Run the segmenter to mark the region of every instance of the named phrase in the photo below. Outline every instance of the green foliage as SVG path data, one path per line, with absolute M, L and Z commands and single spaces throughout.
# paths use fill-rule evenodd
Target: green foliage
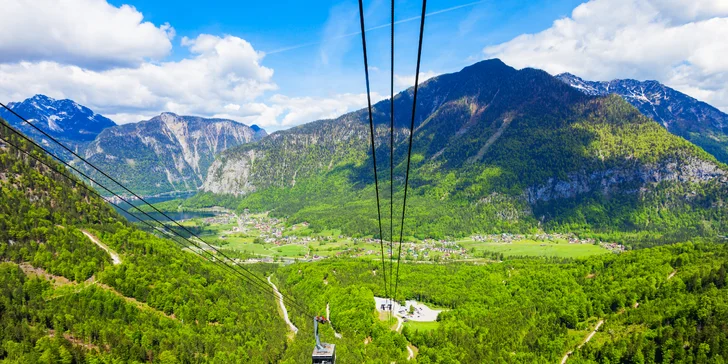
M 0 143 L 0 243 L 0 258 L 4 260 L 32 262 L 36 266 L 44 268 L 51 273 L 80 281 L 85 280 L 111 262 L 104 251 L 92 244 L 88 240 L 75 226 L 113 222 L 119 217 L 114 210 L 90 192 L 54 172 L 10 145 Z M 54 162 L 40 151 L 30 147 L 30 143 L 9 132 L 4 121 L 0 119 L 0 135 L 15 145 L 20 147 L 47 163 Z
M 33 266 L 33 274 L 50 275 L 54 285 L 41 278 L 30 278 L 14 263 L 0 263 L 0 359 L 13 363 L 130 362 L 211 362 L 222 363 L 277 362 L 285 350 L 285 326 L 277 311 L 272 293 L 264 292 L 227 270 L 178 247 L 172 242 L 141 231 L 128 224 L 106 203 L 75 183 L 41 165 L 8 145 L 0 144 L 0 255 L 2 259 Z M 80 232 L 81 227 L 93 234 L 121 256 L 122 264 L 112 265 L 109 255 Z M 61 167 L 2 128 L 2 136 L 62 171 Z M 262 265 L 248 268 L 261 279 L 272 272 L 271 266 Z
M 420 238 L 462 237 L 477 233 L 553 231 L 616 235 L 619 241 L 638 247 L 677 242 L 698 236 L 712 241 L 728 232 L 728 210 L 721 208 L 728 200 L 728 190 L 724 176 L 728 170 L 712 156 L 684 139 L 672 135 L 619 97 L 586 98 L 560 89 L 544 76 L 523 74 L 529 81 L 546 84 L 549 91 L 542 96 L 513 94 L 479 114 L 473 112 L 483 105 L 483 99 L 458 98 L 445 103 L 435 112 L 423 117 L 415 135 L 404 234 Z M 181 204 L 192 208 L 219 205 L 258 212 L 271 211 L 272 216 L 287 217 L 291 223 L 307 221 L 316 232 L 335 227 L 352 236 L 379 236 L 371 159 L 361 142 L 366 135 L 365 124 L 358 123 L 359 113 L 354 113 L 333 121 L 322 121 L 287 131 L 278 137 L 227 151 L 220 157 L 223 163 L 241 158 L 251 164 L 250 177 L 257 190 L 242 196 L 201 194 Z M 385 142 L 386 124 L 381 124 L 377 130 L 379 171 L 389 170 L 389 150 Z M 403 176 L 406 168 L 406 140 L 398 131 L 394 159 L 396 176 Z M 394 180 L 395 217 L 401 214 L 404 184 L 402 177 Z M 380 197 L 385 206 L 390 199 L 386 173 L 380 173 Z M 319 140 L 302 149 L 295 144 L 303 137 Z M 512 80 L 520 90 L 526 80 L 517 75 Z M 266 156 L 252 160 L 249 155 L 263 149 Z M 356 137 L 337 139 L 343 128 Z M 383 104 L 378 104 L 375 117 L 381 123 Z M 453 88 L 467 94 L 463 84 Z M 642 236 L 646 241 L 633 241 L 634 236 Z M 399 231 L 398 218 L 393 230 Z M 386 207 L 382 212 L 385 219 L 388 215 Z
M 418 363 L 495 362 L 556 362 L 568 351 L 573 349 L 601 318 L 607 322 L 591 342 L 573 355 L 574 362 L 720 362 L 726 357 L 728 312 L 726 275 L 728 256 L 726 245 L 699 243 L 684 244 L 590 257 L 586 259 L 512 259 L 499 255 L 504 262 L 485 265 L 451 264 L 402 264 L 399 276 L 398 298 L 415 299 L 444 309 L 437 323 L 424 327 L 406 325 L 399 335 L 375 314 L 373 296 L 384 296 L 382 268 L 376 260 L 338 260 L 285 266 L 255 265 L 247 266 L 259 279 L 273 275 L 281 290 L 309 310 L 323 315 L 329 304 L 333 328 L 344 336 L 338 340 L 329 326 L 322 327 L 324 341 L 336 343 L 341 362 L 406 362 L 408 341 L 418 348 Z M 271 362 L 294 363 L 308 361 L 313 343 L 311 318 L 294 309 L 288 312 L 300 331 L 293 341 L 286 340 L 286 327 L 276 309 L 276 299 L 241 281 L 236 275 L 164 240 L 117 221 L 118 215 L 100 200 L 83 194 L 83 190 L 2 145 L 2 248 L 3 259 L 27 263 L 73 280 L 69 283 L 28 277 L 15 263 L 0 263 L 0 359 L 10 362 Z M 416 185 L 413 201 L 455 202 L 460 194 L 461 175 L 447 173 L 439 177 L 441 189 L 429 197 Z M 508 201 L 508 191 L 493 192 L 508 171 L 502 167 L 472 172 L 492 191 L 483 205 Z M 679 199 L 659 200 L 660 189 L 652 198 L 681 213 L 676 221 L 667 209 L 649 217 L 650 222 L 660 216 L 666 223 L 692 226 L 690 206 Z M 338 181 L 338 188 L 354 197 L 374 192 L 369 185 L 350 189 L 352 169 L 341 169 L 320 181 Z M 123 264 L 111 265 L 107 254 L 78 232 L 83 227 L 121 255 Z M 700 212 L 711 224 L 700 224 L 701 232 L 720 231 L 721 211 L 707 208 Z M 304 181 L 296 185 L 315 199 L 336 203 L 336 197 L 327 197 L 324 188 Z M 373 211 L 343 226 L 363 234 L 372 229 Z M 583 233 L 606 237 L 621 233 L 638 242 L 653 230 L 636 230 L 627 234 L 605 229 Z M 697 191 L 693 202 L 706 207 L 718 190 Z M 366 210 L 364 200 L 353 198 L 344 207 Z M 437 214 L 417 227 L 440 226 Z M 343 218 L 357 216 L 338 206 Z M 664 186 L 670 194 L 680 187 Z M 426 205 L 414 202 L 414 212 Z M 257 196 L 244 200 L 251 207 Z M 599 215 L 600 207 L 585 209 Z M 322 209 L 317 222 L 325 221 Z M 20 218 L 10 212 L 24 211 Z M 445 222 L 458 225 L 455 218 Z M 301 211 L 317 211 L 306 206 Z M 93 275 L 94 283 L 84 281 Z
M 477 266 L 464 264 L 432 265 L 405 264 L 401 266 L 398 298 L 418 300 L 432 306 L 444 308 L 436 324 L 420 328 L 416 325 L 406 325 L 402 333 L 419 351 L 417 363 L 490 362 L 559 362 L 565 353 L 574 349 L 593 329 L 600 318 L 607 322 L 592 341 L 569 359 L 579 363 L 586 359 L 600 362 L 638 362 L 637 357 L 663 358 L 669 352 L 671 361 L 695 362 L 704 356 L 713 361 L 718 356 L 724 357 L 728 332 L 725 326 L 728 309 L 728 283 L 726 279 L 728 249 L 726 245 L 687 243 L 617 254 L 602 255 L 579 260 L 547 259 L 511 259 L 503 263 Z M 292 265 L 278 270 L 282 289 L 322 312 L 329 302 L 334 328 L 345 336 L 360 339 L 377 334 L 377 330 L 366 330 L 375 318 L 372 295 L 384 296 L 381 268 L 377 261 L 328 260 L 323 262 Z M 648 327 L 636 336 L 630 334 L 640 327 Z

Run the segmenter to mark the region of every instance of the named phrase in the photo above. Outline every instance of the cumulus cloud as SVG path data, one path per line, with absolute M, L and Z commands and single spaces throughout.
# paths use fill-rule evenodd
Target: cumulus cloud
M 70 98 L 122 124 L 148 119 L 164 111 L 180 114 L 223 117 L 276 130 L 319 119 L 335 117 L 366 105 L 366 94 L 333 94 L 327 97 L 289 97 L 279 92 L 270 96 L 279 89 L 273 79 L 274 70 L 263 65 L 264 53 L 258 51 L 246 40 L 230 35 L 221 36 L 206 34 L 182 38 L 174 46 L 187 48 L 189 56 L 178 60 L 166 60 L 173 45 L 174 32 L 171 26 L 144 22 L 142 14 L 130 6 L 115 7 L 102 0 L 55 1 L 51 0 L 0 0 L 0 31 L 9 36 L 0 38 L 0 101 L 20 101 L 39 93 L 56 98 Z M 382 98 L 373 94 L 375 101 Z
M 109 4 L 104 0 L 81 0 L 69 1 L 47 0 L 0 0 L 0 34 L 0 62 L 37 61 L 53 61 L 97 69 L 123 65 L 136 65 L 147 59 L 161 59 L 169 54 L 172 48 L 171 40 L 174 36 L 174 29 L 168 24 L 157 26 L 149 22 L 144 22 L 142 14 L 133 7 L 126 5 L 118 7 Z
M 235 109 L 226 107 L 225 113 L 216 114 L 215 117 L 238 119 L 247 124 L 254 124 L 274 130 L 293 126 L 312 121 L 337 117 L 347 112 L 361 108 L 366 107 L 366 93 L 358 94 L 345 93 L 329 97 L 291 97 L 279 94 L 273 95 L 264 103 L 250 103 Z M 371 95 L 373 103 L 382 100 L 383 96 L 373 91 Z M 243 117 L 241 113 L 249 114 Z
M 725 41 L 725 36 L 728 32 L 728 1 L 720 0 L 593 0 L 575 7 L 571 16 L 555 21 L 551 27 L 539 33 L 522 35 L 502 44 L 486 47 L 483 51 L 486 58 L 497 57 L 515 67 L 537 67 L 552 73 L 570 72 L 587 79 L 608 80 L 620 78 L 655 79 L 728 112 L 728 45 Z
M 408 88 L 414 86 L 415 79 L 415 75 L 414 74 L 410 75 L 395 75 L 395 86 L 401 88 Z M 421 84 L 431 78 L 439 75 L 439 73 L 431 71 L 425 72 L 420 72 L 418 81 L 420 85 Z
M 171 111 L 179 113 L 210 114 L 220 111 L 227 105 L 251 102 L 267 91 L 278 88 L 272 80 L 273 70 L 261 65 L 262 54 L 254 50 L 251 44 L 244 40 L 233 36 L 219 37 L 203 34 L 194 39 L 184 38 L 183 43 L 193 55 L 180 61 L 155 63 L 145 62 L 136 67 L 117 68 L 98 71 L 49 61 L 0 64 L 0 84 L 4 85 L 5 99 L 20 100 L 36 93 L 43 93 L 56 98 L 71 98 L 100 112 L 112 115 L 152 115 L 160 111 Z

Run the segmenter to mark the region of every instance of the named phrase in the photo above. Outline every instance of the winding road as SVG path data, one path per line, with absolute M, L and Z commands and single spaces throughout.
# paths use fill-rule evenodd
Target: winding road
M 603 324 L 604 320 L 600 320 L 594 329 L 577 348 L 577 350 L 581 348 L 584 345 L 589 342 L 596 333 L 602 324 Z M 565 354 L 561 361 L 561 364 L 565 364 L 567 361 L 569 357 L 573 352 L 574 351 L 570 351 Z
M 85 230 L 81 230 L 82 233 L 98 246 L 105 251 L 110 255 L 112 259 L 113 265 L 118 265 L 122 263 L 122 262 L 118 254 L 99 241 L 96 237 Z
M 287 309 L 286 308 L 281 294 L 275 284 L 271 280 L 271 276 L 268 276 L 267 279 L 270 284 L 273 288 L 275 293 L 279 300 L 279 305 L 283 313 L 284 319 L 287 324 L 294 335 L 298 332 L 298 328 L 290 321 Z

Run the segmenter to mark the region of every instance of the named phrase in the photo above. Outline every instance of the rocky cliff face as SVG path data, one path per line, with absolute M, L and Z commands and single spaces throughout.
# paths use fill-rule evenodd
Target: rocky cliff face
M 250 127 L 230 120 L 220 119 L 212 119 L 164 113 L 149 120 L 133 124 L 122 125 L 104 130 L 85 150 L 85 157 L 105 171 L 110 171 L 112 176 L 126 182 L 141 193 L 150 194 L 174 191 L 185 191 L 196 190 L 206 178 L 207 171 L 215 155 L 229 148 L 260 140 L 267 134 L 261 129 L 255 130 Z
M 530 205 L 561 199 L 570 199 L 593 192 L 597 192 L 603 195 L 608 195 L 616 193 L 641 194 L 664 182 L 669 182 L 683 184 L 697 184 L 713 182 L 728 186 L 728 173 L 714 163 L 690 156 L 677 159 L 671 158 L 655 163 L 640 165 L 630 168 L 601 170 L 588 173 L 584 171 L 569 174 L 566 179 L 549 178 L 545 183 L 527 188 L 523 193 Z
M 265 154 L 251 150 L 242 153 L 236 158 L 227 163 L 223 163 L 220 159 L 215 160 L 211 165 L 209 169 L 215 175 L 205 179 L 202 190 L 218 194 L 225 194 L 242 195 L 251 193 L 256 191 L 256 186 L 253 185 L 250 177 L 252 168 L 256 161 L 256 156 L 262 158 Z
M 210 167 L 207 178 L 202 186 L 202 190 L 219 194 L 243 195 L 269 187 L 294 187 L 297 180 L 308 178 L 327 171 L 342 163 L 366 158 L 366 151 L 369 145 L 368 128 L 360 121 L 361 111 L 343 116 L 334 120 L 322 120 L 272 134 L 255 145 L 243 146 L 231 149 L 220 154 Z

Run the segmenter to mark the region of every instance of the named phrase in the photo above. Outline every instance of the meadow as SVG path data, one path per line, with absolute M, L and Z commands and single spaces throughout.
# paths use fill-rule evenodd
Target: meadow
M 184 225 L 197 229 L 199 236 L 222 247 L 252 256 L 280 259 L 313 259 L 339 256 L 369 259 L 380 259 L 382 252 L 379 243 L 369 237 L 355 238 L 344 235 L 341 230 L 335 229 L 316 231 L 305 224 L 287 224 L 285 220 L 269 218 L 266 214 L 253 214 L 240 216 L 229 214 L 221 218 L 196 218 L 183 221 Z M 545 257 L 580 258 L 609 253 L 607 249 L 597 244 L 574 243 L 565 238 L 550 236 L 546 237 L 522 236 L 504 240 L 498 236 L 494 238 L 477 241 L 473 238 L 447 243 L 441 241 L 409 239 L 415 242 L 414 246 L 407 245 L 403 247 L 402 253 L 403 259 L 415 261 L 444 261 L 451 260 L 481 262 L 490 261 L 494 257 Z M 385 242 L 384 250 L 385 258 L 389 256 L 389 244 Z M 397 252 L 397 243 L 393 245 Z
M 608 253 L 610 252 L 599 245 L 570 243 L 563 240 L 546 240 L 520 239 L 509 243 L 495 242 L 463 241 L 458 243 L 469 251 L 473 250 L 477 252 L 501 253 L 505 256 L 541 256 L 548 257 L 579 258 Z

